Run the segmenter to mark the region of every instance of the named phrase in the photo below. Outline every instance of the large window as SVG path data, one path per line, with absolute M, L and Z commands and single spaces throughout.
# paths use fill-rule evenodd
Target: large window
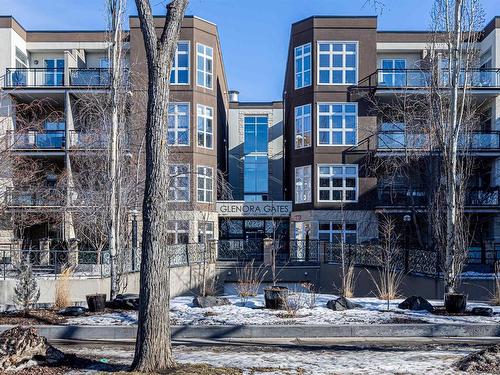
M 333 85 L 349 85 L 357 83 L 357 42 L 318 42 L 318 84 Z
M 304 166 L 300 167 L 295 167 L 295 203 L 304 203 L 311 202 L 311 166 Z
M 358 190 L 358 166 L 354 164 L 355 165 L 318 165 L 318 201 L 323 202 L 353 202 L 357 201 Z
M 244 122 L 244 153 L 246 154 L 258 152 L 259 153 L 267 153 L 268 145 L 268 120 L 267 116 L 246 116 Z
M 268 156 L 250 156 L 246 155 L 244 161 L 244 195 L 246 201 L 260 201 L 264 200 L 268 192 Z
M 406 59 L 381 59 L 381 68 L 380 75 L 379 79 L 381 84 L 385 86 L 393 86 L 398 87 L 405 86 L 406 82 Z
M 197 44 L 197 85 L 205 88 L 212 89 L 213 77 L 213 48 L 206 46 L 202 44 Z
M 189 145 L 189 103 L 170 103 L 168 109 L 168 144 L 171 145 L 181 146 L 185 146 Z
M 170 76 L 170 83 L 180 85 L 189 84 L 189 52 L 190 48 L 189 42 L 185 41 L 181 41 L 177 43 L 177 49 L 174 58 Z
M 213 170 L 211 167 L 201 166 L 197 166 L 197 198 L 198 202 L 209 203 L 213 202 Z
M 190 183 L 189 172 L 189 165 L 179 164 L 177 165 L 169 165 L 169 176 L 168 197 L 170 201 L 175 202 L 188 202 L 189 200 Z
M 296 47 L 294 51 L 295 57 L 295 89 L 297 89 L 311 85 L 311 42 L 303 45 Z
M 351 146 L 357 144 L 357 103 L 318 103 L 318 145 L 335 146 Z
M 319 233 L 319 240 L 328 242 L 333 243 L 340 243 L 353 244 L 357 243 L 357 223 L 352 223 L 329 221 L 320 221 L 318 235 Z
M 189 241 L 189 221 L 183 220 L 178 221 L 169 220 L 167 223 L 167 245 L 183 244 L 187 244 Z
M 198 146 L 211 149 L 213 146 L 213 109 L 210 107 L 202 105 L 197 105 L 197 138 Z
M 311 104 L 295 107 L 295 149 L 298 149 L 308 147 L 311 145 Z
M 246 116 L 244 122 L 244 199 L 248 201 L 260 201 L 266 199 L 268 191 L 268 116 Z

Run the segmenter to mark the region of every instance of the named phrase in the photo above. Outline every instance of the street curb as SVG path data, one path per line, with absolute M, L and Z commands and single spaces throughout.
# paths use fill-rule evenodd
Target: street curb
M 213 326 L 172 326 L 172 336 L 173 340 L 184 339 L 271 338 L 325 338 L 348 337 L 377 337 L 381 338 L 400 337 L 500 337 L 500 324 L 384 324 L 382 325 L 276 325 L 272 326 L 258 325 L 225 326 L 221 325 Z M 64 339 L 81 340 L 135 340 L 137 326 L 80 326 L 70 325 L 66 326 L 36 325 L 39 334 L 50 340 Z M 0 333 L 14 326 L 0 325 Z

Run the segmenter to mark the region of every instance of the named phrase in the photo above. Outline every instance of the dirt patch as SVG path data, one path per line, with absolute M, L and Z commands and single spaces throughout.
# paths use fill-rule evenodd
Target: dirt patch
M 397 316 L 390 319 L 385 322 L 382 323 L 385 324 L 427 324 L 429 323 L 419 319 L 418 319 L 406 317 L 401 317 Z
M 214 367 L 206 364 L 194 365 L 180 365 L 176 368 L 165 372 L 150 374 L 148 375 L 214 375 L 242 375 L 243 373 L 240 369 L 224 367 Z M 140 375 L 145 374 L 138 372 L 121 372 L 113 374 L 117 375 Z M 100 375 L 109 374 L 106 372 L 101 372 L 97 374 Z
M 456 363 L 456 367 L 460 370 L 469 373 L 485 372 L 492 373 L 500 373 L 500 344 L 496 344 L 487 348 L 468 355 Z
M 57 315 L 56 310 L 46 309 L 41 309 L 37 310 L 31 310 L 26 313 L 20 311 L 4 312 L 0 313 L 0 325 L 21 325 L 25 326 L 32 325 L 60 325 L 64 324 L 67 320 L 67 318 L 63 316 Z

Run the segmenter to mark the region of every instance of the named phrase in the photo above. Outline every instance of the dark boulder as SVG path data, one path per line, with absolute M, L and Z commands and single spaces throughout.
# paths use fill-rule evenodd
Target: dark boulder
M 433 312 L 434 311 L 434 307 L 424 298 L 419 296 L 411 296 L 406 299 L 398 305 L 398 308 L 408 310 L 418 311 L 422 311 L 424 310 L 429 312 Z
M 327 308 L 336 311 L 340 311 L 358 308 L 360 305 L 354 303 L 344 297 L 339 297 L 339 298 L 332 300 L 328 301 L 326 305 Z
M 125 294 L 118 294 L 114 300 L 112 302 L 110 307 L 115 309 L 128 310 L 138 310 L 139 306 L 139 294 L 127 293 Z
M 471 309 L 471 314 L 477 316 L 481 316 L 490 317 L 494 315 L 493 309 L 488 307 L 475 307 Z
M 79 306 L 71 306 L 62 309 L 57 312 L 58 315 L 67 316 L 72 316 L 74 317 L 82 315 L 87 311 L 87 309 L 83 307 Z
M 228 298 L 221 297 L 209 296 L 205 297 L 199 296 L 193 299 L 193 303 L 194 307 L 204 308 L 217 306 L 230 305 L 231 303 Z

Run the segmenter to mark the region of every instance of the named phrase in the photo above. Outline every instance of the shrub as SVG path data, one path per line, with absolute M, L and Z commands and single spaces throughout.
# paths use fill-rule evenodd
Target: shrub
M 25 313 L 39 300 L 40 294 L 40 290 L 38 286 L 36 278 L 33 274 L 31 267 L 29 263 L 23 262 L 19 269 L 19 277 L 14 290 L 14 303 L 21 306 Z
M 63 308 L 71 305 L 70 294 L 70 289 L 69 280 L 73 273 L 73 267 L 64 267 L 61 273 L 56 281 L 55 290 L 55 297 L 54 308 Z
M 260 287 L 265 276 L 268 273 L 263 264 L 257 267 L 254 266 L 254 260 L 252 260 L 236 270 L 237 276 L 237 284 L 236 286 L 237 292 L 243 304 L 247 304 L 246 303 L 249 297 L 253 297 L 257 295 Z

